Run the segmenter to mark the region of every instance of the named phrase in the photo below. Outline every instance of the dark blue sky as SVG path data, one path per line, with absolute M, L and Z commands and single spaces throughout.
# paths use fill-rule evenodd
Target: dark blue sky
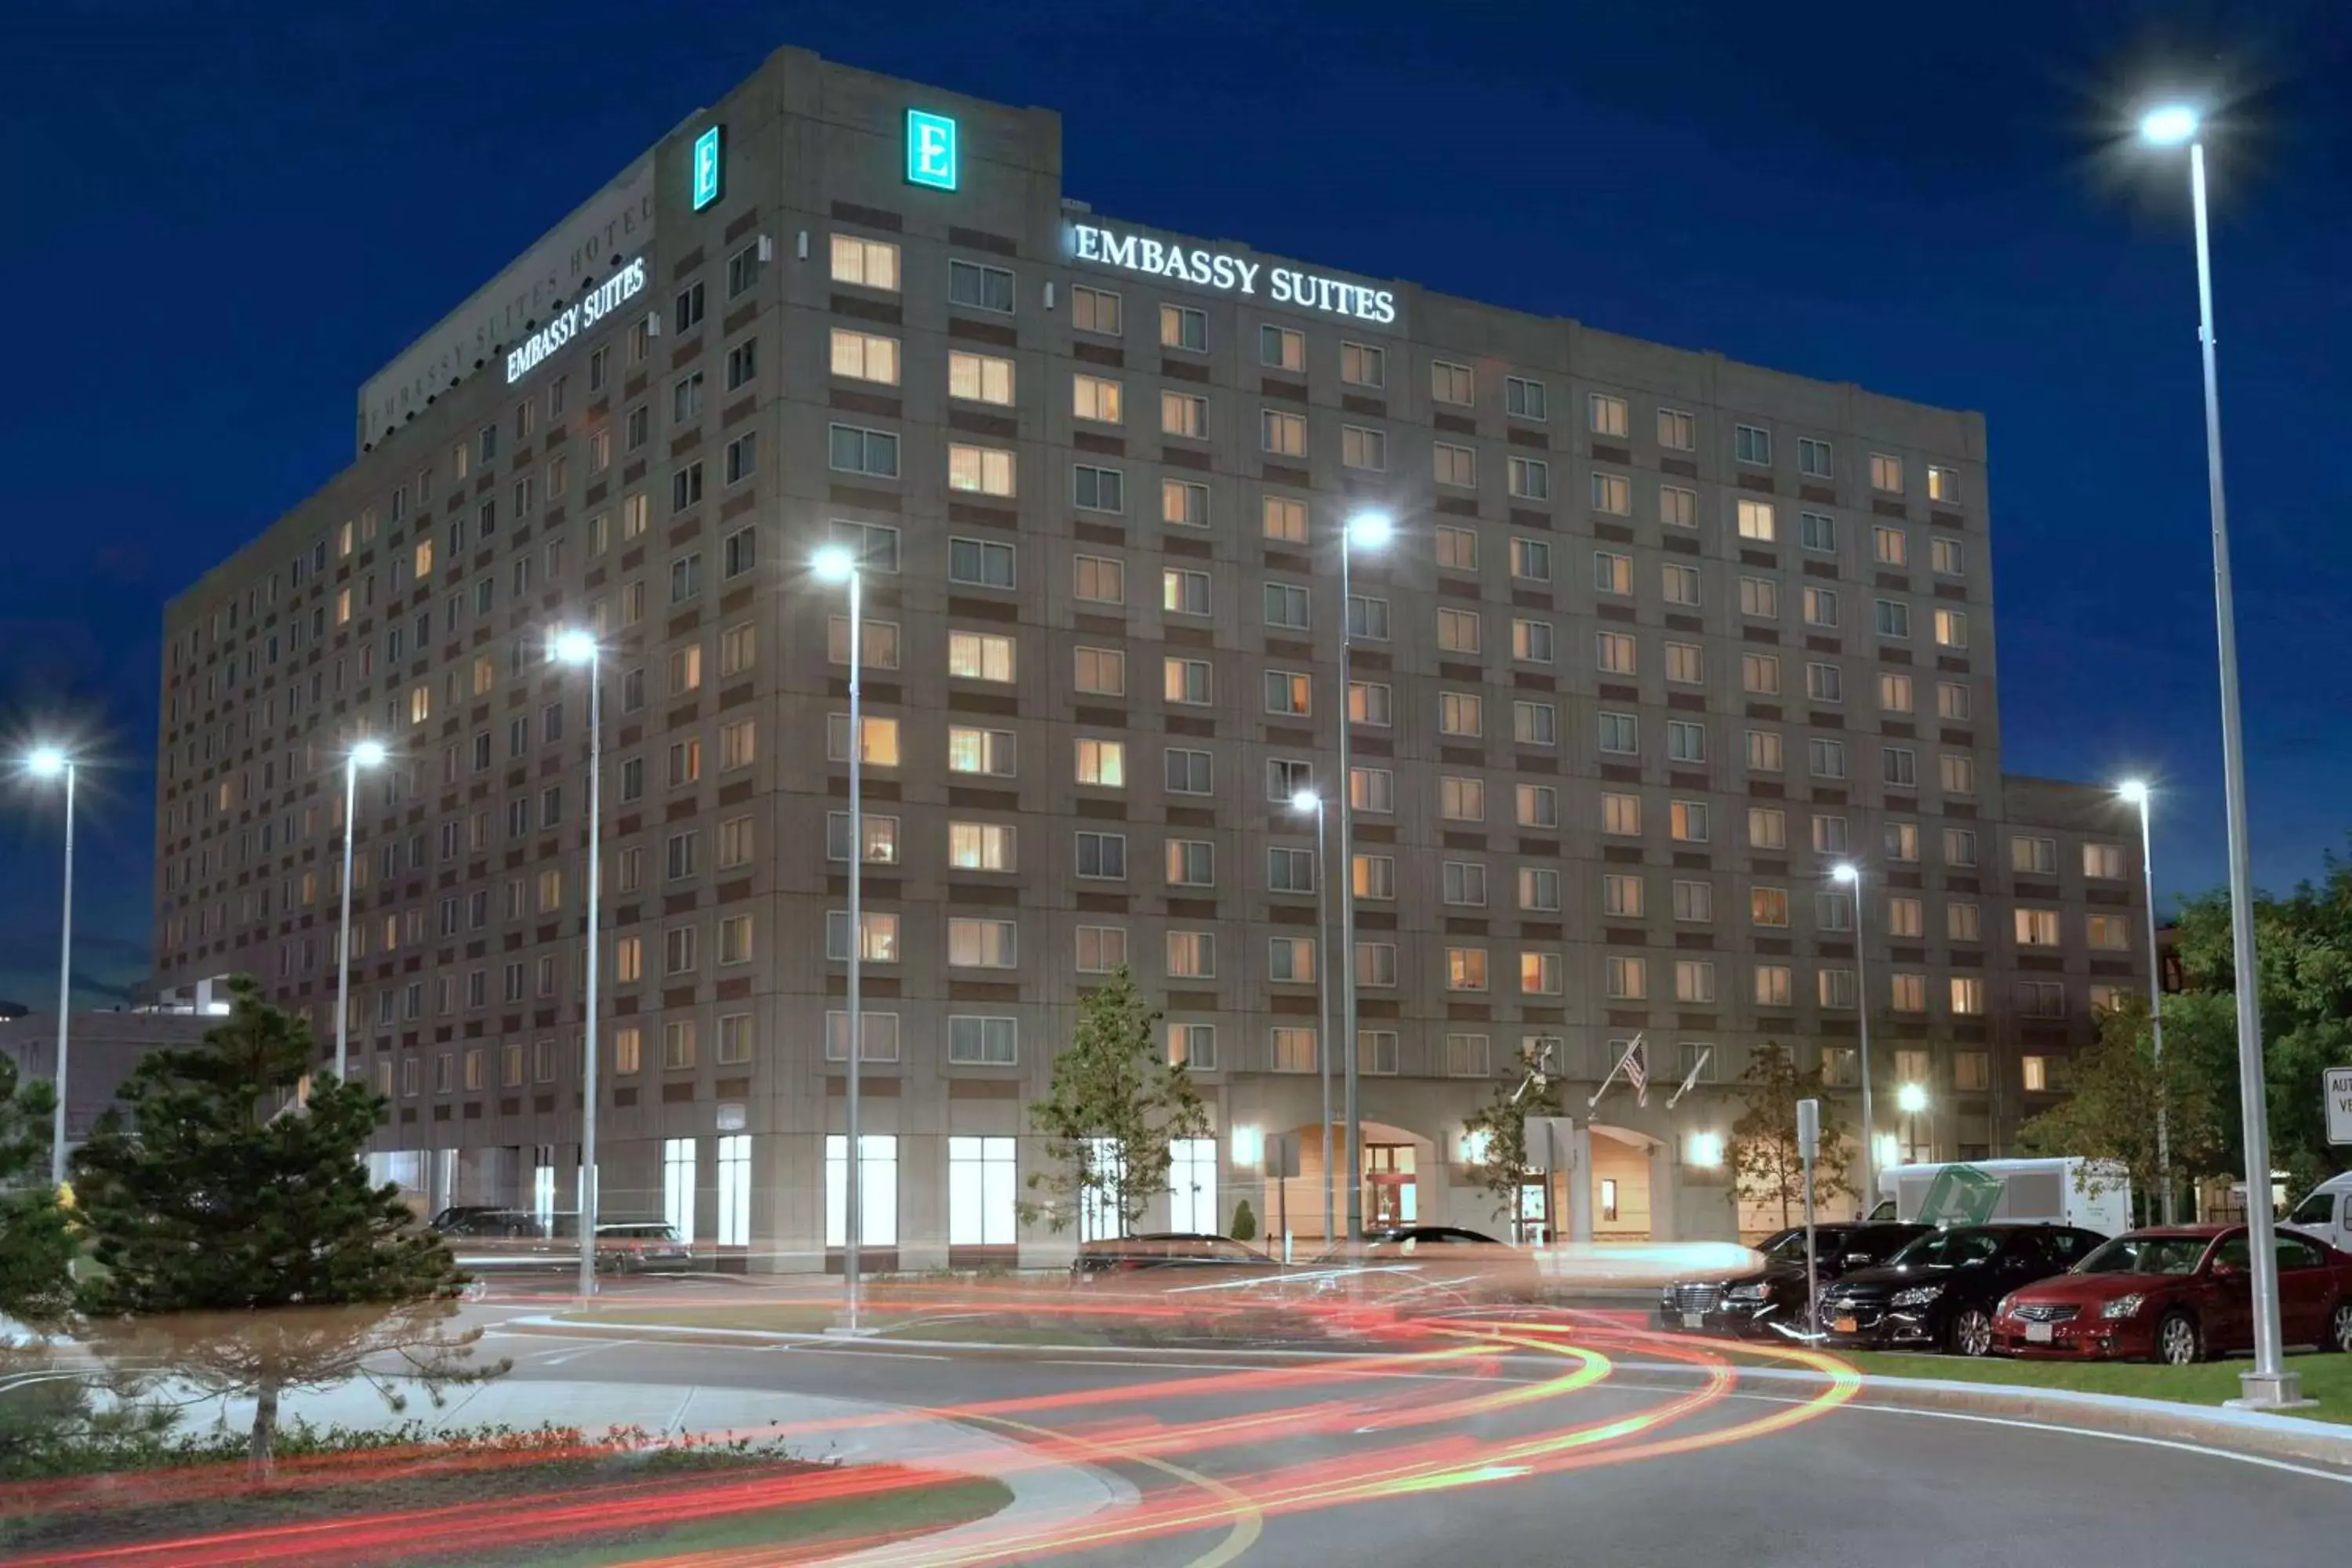
M 2314 870 L 2352 824 L 2352 665 L 2340 616 L 2352 600 L 2352 472 L 2341 427 L 2351 410 L 2352 8 L 2340 0 L 2221 4 L 1982 0 L 1964 6 L 1321 3 L 1236 5 L 948 4 L 193 5 L 48 1 L 0 19 L 0 142 L 13 153 L 0 269 L 13 363 L 0 387 L 8 550 L 0 581 L 0 736 L 77 725 L 102 756 L 84 792 L 79 972 L 90 1001 L 147 973 L 160 605 L 350 459 L 355 386 L 693 108 L 713 100 L 780 44 L 1065 115 L 1067 190 L 1114 214 L 1934 403 L 1984 410 L 1990 423 L 2006 758 L 2010 770 L 2104 780 L 2143 772 L 2163 784 L 2156 848 L 2164 895 L 2210 887 L 2224 874 L 2212 617 L 2185 170 L 2115 148 L 2116 118 L 2153 76 L 2217 87 L 2233 105 L 2214 152 L 2217 283 L 2258 880 L 2281 889 Z M 58 809 L 14 788 L 0 798 L 0 995 L 45 1002 L 54 987 Z

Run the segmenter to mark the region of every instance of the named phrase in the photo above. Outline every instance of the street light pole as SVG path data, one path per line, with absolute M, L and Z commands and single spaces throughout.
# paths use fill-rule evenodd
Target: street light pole
M 2158 108 L 2142 120 L 2141 135 L 2155 145 L 2189 144 L 2194 226 L 2221 697 L 2234 981 L 2256 1365 L 2242 1374 L 2241 1405 L 2274 1408 L 2301 1403 L 2300 1374 L 2283 1367 L 2279 1285 L 2271 1198 L 2271 1163 L 2254 931 L 2239 678 L 2221 447 L 2204 154 L 2197 113 L 2183 107 Z
M 819 551 L 815 567 L 821 579 L 845 583 L 849 614 L 848 739 L 848 858 L 847 892 L 845 1133 L 844 1268 L 845 1326 L 852 1335 L 859 1331 L 863 1221 L 861 1146 L 862 1007 L 861 993 L 863 827 L 862 823 L 862 574 L 857 560 L 845 546 L 833 545 Z
M 1858 994 L 1862 1134 L 1861 1142 L 1861 1190 L 1857 1218 L 1866 1221 L 1878 1200 L 1874 1177 L 1875 1160 L 1872 1063 L 1870 1054 L 1870 1011 L 1866 968 L 1864 883 L 1860 868 L 1850 861 L 1832 867 L 1832 877 L 1852 888 L 1853 895 L 1856 972 Z
M 350 1009 L 350 973 L 357 775 L 361 765 L 374 766 L 385 761 L 386 748 L 379 742 L 362 741 L 354 744 L 347 754 L 344 804 L 334 1073 L 339 1083 L 348 1080 L 348 1026 Z
M 2161 977 L 2158 966 L 2158 931 L 2150 823 L 2150 792 L 2144 783 L 2130 780 L 2120 788 L 2124 799 L 2137 805 L 2142 840 L 2147 913 L 2147 960 L 2149 967 L 2149 1002 L 2154 1060 L 2157 1070 L 2157 1153 L 2159 1175 L 2160 1215 L 2165 1225 L 2177 1224 L 2176 1202 L 2168 1141 L 2168 1085 L 2163 1075 L 2164 1047 L 2161 1019 Z
M 596 1141 L 600 1073 L 596 1026 L 600 988 L 601 851 L 601 647 L 589 631 L 561 633 L 551 643 L 552 656 L 565 663 L 585 667 L 588 675 L 590 734 L 586 893 L 583 1095 L 579 1190 L 581 1244 L 576 1289 L 583 1298 L 594 1295 L 599 1187 Z
M 65 805 L 64 868 L 61 918 L 61 938 L 50 1171 L 52 1188 L 60 1188 L 65 1184 L 67 1166 L 67 1110 L 68 1093 L 71 945 L 72 942 L 73 843 L 75 804 L 76 763 L 70 757 L 52 747 L 37 750 L 27 761 L 28 770 L 37 776 L 62 776 Z
M 1328 952 L 1328 870 L 1326 860 L 1326 798 L 1320 793 L 1302 792 L 1292 798 L 1293 810 L 1313 812 L 1316 829 L 1315 875 L 1318 891 L 1318 947 L 1319 952 L 1318 975 L 1318 1067 L 1321 1094 L 1321 1145 L 1323 1184 L 1323 1235 L 1327 1249 L 1335 1239 L 1336 1192 L 1332 1125 L 1331 1034 L 1328 998 L 1331 955 Z M 1352 967 L 1352 952 L 1343 959 Z

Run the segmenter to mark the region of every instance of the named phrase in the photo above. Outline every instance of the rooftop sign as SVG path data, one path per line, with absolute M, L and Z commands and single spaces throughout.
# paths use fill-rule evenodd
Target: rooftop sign
M 713 125 L 699 134 L 693 144 L 692 171 L 692 211 L 700 212 L 720 199 L 723 186 L 723 125 Z
M 954 119 L 910 108 L 907 112 L 906 142 L 906 179 L 908 184 L 952 192 L 959 187 L 958 125 Z
M 642 291 L 647 278 L 643 256 L 629 261 L 619 272 L 571 306 L 564 308 L 506 354 L 506 381 L 509 385 L 520 380 L 581 332 Z
M 1069 226 L 1070 252 L 1076 260 L 1113 268 L 1170 278 L 1215 291 L 1263 298 L 1266 302 L 1381 324 L 1394 323 L 1398 315 L 1394 291 L 1354 281 L 1263 262 L 1236 254 L 1080 222 Z

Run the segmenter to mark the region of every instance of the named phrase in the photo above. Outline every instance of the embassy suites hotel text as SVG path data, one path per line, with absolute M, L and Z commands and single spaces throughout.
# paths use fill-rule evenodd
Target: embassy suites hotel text
M 865 1235 L 881 1267 L 1054 1262 L 1079 1234 L 1022 1226 L 1013 1200 L 1044 1155 L 1025 1121 L 1086 992 L 1123 963 L 1164 1016 L 1157 1046 L 1197 1075 L 1214 1131 L 1183 1144 L 1150 1226 L 1223 1232 L 1238 1202 L 1320 1244 L 1320 1065 L 1360 1068 L 1362 1213 L 1499 1230 L 1465 1118 L 1544 1053 L 1577 1110 L 1639 1037 L 1652 1092 L 1614 1088 L 1591 1114 L 1591 1223 L 1600 1239 L 1722 1237 L 1776 1220 L 1734 1204 L 1722 1158 L 1741 1072 L 1767 1041 L 1824 1070 L 1853 1125 L 1866 1013 L 1884 1158 L 1999 1156 L 2144 965 L 2137 833 L 2103 790 L 2002 772 L 1982 419 L 1102 215 L 1061 190 L 1061 121 L 784 51 L 642 156 L 361 388 L 354 460 L 169 605 L 163 670 L 156 952 L 167 985 L 244 971 L 332 1042 L 344 755 L 363 736 L 392 750 L 362 781 L 353 824 L 351 1060 L 394 1104 L 374 1157 L 419 1203 L 574 1206 L 582 1123 L 588 726 L 586 672 L 547 659 L 551 629 L 593 629 L 604 675 L 599 1158 L 603 1217 L 671 1221 L 727 1268 L 821 1269 L 843 1240 L 847 952 L 861 952 Z M 835 542 L 862 563 L 864 639 L 851 648 L 845 593 L 807 569 Z M 1341 527 L 1373 510 L 1396 524 L 1339 593 Z M 1559 1173 L 1528 1194 L 1534 1226 L 1566 1231 L 1573 1206 Z M 1317 827 L 1293 796 L 1346 793 L 1352 844 Z M 1286 1195 L 1262 1152 L 1285 1131 L 1305 1151 Z M 847 831 L 850 747 L 862 752 L 864 834 Z M 863 660 L 863 732 L 846 716 L 851 656 Z M 860 858 L 862 921 L 846 915 L 850 856 Z M 1352 978 L 1355 1037 L 1331 1038 Z

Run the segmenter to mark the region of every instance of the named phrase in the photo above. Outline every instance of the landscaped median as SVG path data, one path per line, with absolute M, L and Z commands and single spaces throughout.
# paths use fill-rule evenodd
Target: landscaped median
M 2092 1363 L 1859 1352 L 1842 1355 L 1870 1378 L 1947 1381 L 2094 1394 L 2219 1407 L 2239 1396 L 2241 1376 L 2250 1363 L 2242 1360 L 2223 1360 L 2184 1367 L 2133 1363 Z M 2305 1396 L 2316 1404 L 2293 1413 L 2300 1418 L 2352 1425 L 2352 1356 L 2315 1353 L 2289 1356 L 2285 1364 L 2301 1376 Z

